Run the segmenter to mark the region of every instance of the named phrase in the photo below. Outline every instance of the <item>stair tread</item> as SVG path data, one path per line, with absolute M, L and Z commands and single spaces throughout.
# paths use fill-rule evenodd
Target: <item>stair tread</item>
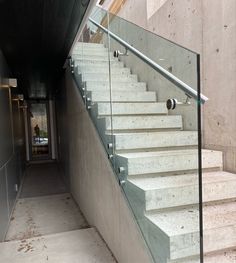
M 156 95 L 156 92 L 150 91 L 140 91 L 138 90 L 134 92 L 135 91 L 125 91 L 125 94 L 124 93 L 124 91 L 111 90 L 111 94 L 118 95 L 122 94 L 123 96 L 123 94 L 126 95 L 128 96 L 126 97 L 131 96 L 135 96 L 137 94 L 141 95 L 150 94 Z M 94 90 L 96 91 L 92 91 L 92 95 L 97 94 L 102 94 L 100 93 L 104 94 L 104 90 Z M 107 94 L 110 94 L 110 90 L 108 90 Z M 106 95 L 106 92 L 105 93 Z
M 104 117 L 106 121 L 106 129 L 111 131 L 111 127 L 115 130 L 143 130 L 154 129 L 152 130 L 161 129 L 182 129 L 182 116 L 180 115 L 173 116 L 163 115 L 161 116 L 157 114 L 155 115 L 147 115 L 143 114 L 145 115 L 139 115 L 131 116 L 133 115 L 121 116 L 113 116 L 111 121 L 111 117 Z M 112 121 L 112 126 L 111 124 Z
M 117 155 L 119 156 L 130 159 L 135 158 L 146 158 L 162 156 L 168 156 L 177 155 L 190 154 L 194 155 L 198 154 L 198 150 L 196 149 L 180 149 L 182 150 L 177 150 L 159 151 L 141 152 L 123 153 Z M 216 151 L 204 149 L 202 152 L 204 153 L 219 152 L 221 151 Z
M 195 207 L 189 207 L 172 211 L 168 211 L 155 213 L 149 213 L 145 215 L 152 223 L 156 225 L 170 237 L 187 234 L 199 232 L 199 209 Z M 204 206 L 203 210 L 204 224 L 204 231 L 212 230 L 229 226 L 236 225 L 236 207 L 235 202 L 221 204 Z
M 72 55 L 73 60 L 81 60 L 86 62 L 91 60 L 91 61 L 95 62 L 99 61 L 98 62 L 104 61 L 107 62 L 108 65 L 109 61 L 114 61 L 118 62 L 120 61 L 116 58 L 110 58 L 110 59 L 105 57 L 105 56 L 98 55 L 97 54 L 95 58 L 93 57 L 96 55 L 90 54 L 92 55 L 86 55 L 82 56 L 83 55 L 81 55 L 76 54 Z
M 104 44 L 100 43 L 85 42 L 78 41 L 75 45 L 76 46 L 80 46 L 80 45 L 84 46 L 82 45 L 87 46 L 92 46 L 97 47 L 95 46 L 100 46 L 104 47 Z
M 136 178 L 128 179 L 131 183 L 135 185 L 141 189 L 145 191 L 160 189 L 184 186 L 193 185 L 198 184 L 198 174 L 185 174 L 181 175 L 176 175 L 159 177 L 145 178 L 140 177 Z M 236 177 L 234 174 L 222 171 L 217 171 L 215 172 L 207 172 L 203 173 L 203 184 L 209 184 L 218 182 L 235 181 L 236 181 Z M 236 191 L 235 194 L 236 196 Z
M 141 135 L 139 136 L 149 136 L 162 135 L 164 136 L 165 134 L 169 134 L 173 136 L 176 134 L 187 133 L 191 134 L 195 134 L 198 132 L 194 131 L 163 131 L 165 132 L 161 131 L 152 131 L 144 132 L 134 133 L 136 132 L 132 133 L 133 132 L 129 133 L 124 132 L 116 133 L 115 131 L 112 133 L 107 132 L 107 134 L 108 134 L 120 137 L 120 136 L 123 137 L 130 136 L 130 137 L 138 135 L 137 136 Z M 146 104 L 145 102 L 144 104 Z
M 98 113 L 99 116 L 110 116 L 111 114 L 111 105 L 112 105 L 112 115 L 124 116 L 133 115 L 146 115 L 144 114 L 153 115 L 157 115 L 163 114 L 167 115 L 168 111 L 165 103 L 159 103 L 155 101 L 150 101 L 146 100 L 148 101 L 132 102 L 114 102 L 113 100 L 112 104 L 108 102 L 99 102 L 97 103 Z
M 146 86 L 146 83 L 142 82 L 128 82 L 122 81 L 124 82 L 120 82 L 117 80 L 113 80 L 112 83 L 112 85 L 126 86 L 127 86 L 127 88 L 130 86 L 137 86 L 141 85 Z M 87 80 L 86 83 L 87 86 L 93 85 L 97 87 L 99 88 L 97 89 L 101 88 L 98 86 L 104 86 L 109 87 L 110 90 L 110 82 L 108 81 L 104 81 L 103 79 L 103 81 Z
M 90 69 L 89 70 L 87 66 L 81 66 L 78 68 L 78 72 L 84 74 L 109 74 L 109 67 L 101 67 L 99 66 L 93 67 Z M 122 67 L 120 67 L 115 68 L 111 68 L 111 74 L 113 75 L 118 74 L 122 76 L 128 74 L 126 75 L 131 74 L 131 72 L 129 68 Z
M 178 147 L 185 146 L 196 146 L 198 142 L 198 133 L 195 131 L 167 131 L 163 132 L 159 131 L 155 131 L 153 132 L 127 133 L 119 133 L 121 134 L 115 133 L 113 134 L 115 138 L 116 145 L 116 149 L 119 150 L 143 149 L 160 148 Z M 163 104 L 163 111 L 159 114 L 168 114 L 165 111 L 165 107 Z M 146 106 L 145 109 L 148 113 Z
M 132 133 L 124 133 L 126 132 L 116 133 L 117 132 L 111 133 L 115 136 L 120 136 L 124 137 L 128 136 L 132 137 L 133 136 L 153 136 L 158 135 L 164 136 L 165 134 L 169 134 L 173 136 L 177 134 L 185 134 L 185 136 L 187 136 L 186 134 L 197 134 L 197 131 L 164 131 L 166 132 L 158 131 L 151 131 L 149 132 Z M 159 102 L 154 103 L 150 102 L 151 103 L 143 103 L 144 105 L 151 104 L 156 104 Z M 127 104 L 129 103 L 125 103 L 123 104 Z M 141 103 L 136 103 L 139 104 Z M 159 104 L 161 104 L 160 102 Z
M 112 101 L 123 102 L 139 102 L 137 101 L 143 102 L 147 101 L 152 102 L 156 102 L 156 94 L 155 92 L 143 91 L 136 90 L 135 92 L 133 91 L 129 91 L 123 92 L 125 91 L 121 91 L 111 90 L 113 91 L 107 90 L 105 91 L 103 90 L 99 91 L 91 91 L 91 100 L 94 102 L 103 102 L 107 101 L 108 102 Z

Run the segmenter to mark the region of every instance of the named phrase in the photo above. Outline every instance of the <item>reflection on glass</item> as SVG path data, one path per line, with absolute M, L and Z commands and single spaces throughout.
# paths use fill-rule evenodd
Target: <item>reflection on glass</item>
M 31 104 L 31 130 L 32 140 L 31 138 L 32 144 L 32 156 L 48 155 L 49 153 L 48 140 L 48 130 L 47 117 L 47 113 L 46 104 L 42 103 L 41 104 L 35 103 L 36 104 Z

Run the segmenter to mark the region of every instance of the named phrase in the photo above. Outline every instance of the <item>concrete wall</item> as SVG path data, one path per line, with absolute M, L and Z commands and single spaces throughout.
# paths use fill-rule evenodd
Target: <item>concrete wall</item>
M 58 115 L 60 143 L 59 147 L 61 162 L 64 166 L 69 176 L 72 194 L 79 205 L 89 224 L 96 227 L 119 262 L 126 263 L 134 262 L 139 263 L 151 262 L 147 251 L 138 228 L 135 222 L 113 173 L 113 171 L 107 158 L 107 155 L 99 138 L 96 130 L 85 108 L 79 92 L 71 78 L 70 73 L 68 73 L 65 80 L 62 83 L 63 89 L 61 98 L 57 104 L 64 112 L 61 119 Z M 68 144 L 66 148 L 62 141 L 68 140 Z
M 6 82 L 6 78 L 9 78 L 10 74 L 8 69 L 3 55 L 0 50 L 0 118 L 1 122 L 0 131 L 0 241 L 4 240 L 5 233 L 6 233 L 12 210 L 16 199 L 16 185 L 20 186 L 19 185 L 22 177 L 23 171 L 23 166 L 22 153 L 24 152 L 23 147 L 24 143 L 23 136 L 23 126 L 22 118 L 23 118 L 21 109 L 19 109 L 19 105 L 17 101 L 12 101 L 11 96 L 11 90 L 5 86 Z
M 196 54 L 186 49 L 176 45 L 169 41 L 161 37 L 156 36 L 155 34 L 117 17 L 118 18 L 113 19 L 110 26 L 111 31 L 120 37 L 156 62 L 186 83 L 196 90 L 197 88 L 197 58 Z M 170 98 L 176 98 L 180 101 L 185 101 L 186 97 L 185 93 L 176 88 L 171 82 L 167 80 L 141 60 L 130 52 L 128 57 L 121 57 L 127 67 L 130 67 L 133 73 L 138 75 L 140 81 L 146 82 L 148 86 L 148 90 L 155 91 L 157 92 L 158 101 L 163 102 Z M 181 114 L 183 117 L 185 130 L 197 130 L 197 106 L 195 100 L 192 100 L 192 105 L 187 108 L 185 107 L 179 107 L 174 112 L 170 112 L 170 114 Z M 112 50 L 118 49 L 122 51 L 125 49 L 112 39 L 110 40 Z
M 204 134 L 206 147 L 213 149 L 223 150 L 224 154 L 225 168 L 230 171 L 236 172 L 236 0 L 226 0 L 228 1 L 219 0 L 215 1 L 209 0 L 207 1 L 203 1 L 204 21 L 203 40 L 204 38 L 203 49 L 204 79 L 204 91 L 210 100 L 204 108 Z
M 202 92 L 211 100 L 205 104 L 203 108 L 203 125 L 204 147 L 223 151 L 224 155 L 224 165 L 226 170 L 236 172 L 236 83 L 236 15 L 236 0 L 210 0 L 206 1 L 202 0 L 181 0 L 181 5 L 179 0 L 167 0 L 161 5 L 159 0 L 151 0 L 141 1 L 144 8 L 140 9 L 138 2 L 131 0 L 127 0 L 122 10 L 118 15 L 146 29 L 194 51 L 201 54 L 202 82 Z M 159 77 L 155 76 L 152 72 L 148 75 L 146 71 L 135 59 L 133 63 L 131 60 L 126 63 L 139 74 L 141 80 L 148 79 L 149 85 L 149 89 L 160 91 L 154 87 L 155 83 L 159 84 Z M 193 84 L 188 79 L 190 75 L 189 71 L 193 72 L 194 68 L 188 66 L 188 70 L 186 71 L 187 60 L 182 57 L 177 53 L 172 53 L 170 57 L 177 57 L 176 64 L 172 60 L 170 64 L 175 69 L 176 65 L 184 65 L 178 70 L 184 73 L 178 76 L 191 85 Z M 148 8 L 153 5 L 156 11 L 151 17 Z M 153 45 L 148 48 L 152 50 L 158 49 L 157 45 Z M 139 39 L 134 44 L 139 46 L 142 44 Z M 191 115 L 187 114 L 184 118 L 191 119 Z M 147 15 L 145 15 L 145 10 L 144 5 L 147 6 Z M 155 80 L 154 83 L 149 83 L 151 79 Z M 142 20 L 146 16 L 146 22 Z M 139 15 L 142 9 L 142 16 Z M 157 59 L 153 54 L 152 58 Z M 133 10 L 129 10 L 131 5 Z M 190 126 L 185 124 L 185 128 Z

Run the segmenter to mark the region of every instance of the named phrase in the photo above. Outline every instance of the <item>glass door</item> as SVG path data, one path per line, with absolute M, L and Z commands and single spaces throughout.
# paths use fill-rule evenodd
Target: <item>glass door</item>
M 50 159 L 51 157 L 50 141 L 49 130 L 50 132 L 49 125 L 48 110 L 48 106 L 47 102 L 30 102 L 29 105 L 28 118 L 29 116 L 29 122 L 30 148 L 30 152 L 31 158 L 29 159 L 33 160 Z

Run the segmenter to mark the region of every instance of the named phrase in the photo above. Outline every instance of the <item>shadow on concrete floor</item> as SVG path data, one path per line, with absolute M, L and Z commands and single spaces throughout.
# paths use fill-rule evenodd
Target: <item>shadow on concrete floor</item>
M 68 190 L 62 178 L 62 175 L 56 163 L 42 163 L 40 164 L 32 164 L 27 168 L 20 196 L 20 198 L 24 198 L 41 196 L 65 193 L 69 191 Z

